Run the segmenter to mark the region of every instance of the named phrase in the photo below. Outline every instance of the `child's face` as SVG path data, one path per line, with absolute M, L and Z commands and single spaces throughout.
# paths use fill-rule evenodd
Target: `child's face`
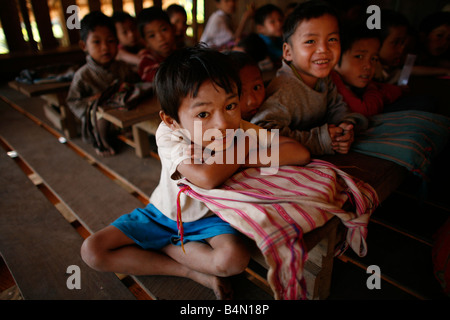
M 147 48 L 151 50 L 164 58 L 168 57 L 176 48 L 175 36 L 173 27 L 165 21 L 161 20 L 155 20 L 151 22 L 146 24 L 143 29 L 144 39 Z
M 398 26 L 394 27 L 389 27 L 389 34 L 382 44 L 379 55 L 382 64 L 388 66 L 392 67 L 397 66 L 400 64 L 404 51 L 405 46 L 407 38 L 407 26 Z
M 242 68 L 239 73 L 242 84 L 242 90 L 240 100 L 241 117 L 245 120 L 250 120 L 256 113 L 259 108 L 263 102 L 265 97 L 265 89 L 263 80 L 259 68 L 255 66 L 250 65 Z
M 200 87 L 196 98 L 189 95 L 185 97 L 182 101 L 178 111 L 179 119 L 179 123 L 174 126 L 188 131 L 193 142 L 204 147 L 208 146 L 212 149 L 211 143 L 214 141 L 214 146 L 217 146 L 216 150 L 224 148 L 226 141 L 226 134 L 231 132 L 225 129 L 231 129 L 235 130 L 239 128 L 241 118 L 237 88 L 231 93 L 226 93 L 225 90 L 209 81 L 205 81 Z M 201 131 L 194 130 L 194 126 L 198 128 L 201 124 Z M 212 133 L 213 137 L 208 133 Z M 209 131 L 205 134 L 208 129 Z
M 344 82 L 352 86 L 359 88 L 365 88 L 372 78 L 373 78 L 378 60 L 378 54 L 380 46 L 380 41 L 377 39 L 369 38 L 367 39 L 362 39 L 355 41 L 350 49 L 343 53 L 342 57 L 341 66 L 336 65 L 336 69 L 342 77 Z
M 177 12 L 176 12 L 171 15 L 170 19 L 171 23 L 174 27 L 176 36 L 184 36 L 186 32 L 187 28 L 187 20 L 185 15 L 181 13 Z
M 137 45 L 138 43 L 138 38 L 139 40 L 136 24 L 131 20 L 126 20 L 122 22 L 116 22 L 115 24 L 117 32 L 117 36 L 120 44 L 126 47 L 133 47 Z
M 217 8 L 220 9 L 226 13 L 226 14 L 231 15 L 235 13 L 236 7 L 236 0 L 219 0 L 219 2 L 217 2 Z
M 261 27 L 260 25 L 257 26 L 258 32 L 266 36 L 273 37 L 282 37 L 282 33 L 283 21 L 284 23 L 283 17 L 279 12 L 275 11 L 274 11 L 268 15 L 264 21 L 264 23 Z
M 429 53 L 433 56 L 439 56 L 445 53 L 449 49 L 450 45 L 450 25 L 441 25 L 430 32 L 427 38 L 427 48 Z
M 84 51 L 92 57 L 94 61 L 103 66 L 109 65 L 115 58 L 117 54 L 118 50 L 118 44 L 116 36 L 108 27 L 104 26 L 97 26 L 94 30 L 89 32 L 87 37 L 86 42 L 81 42 L 81 46 Z
M 340 45 L 339 28 L 337 20 L 333 15 L 325 14 L 323 16 L 300 22 L 295 31 L 290 38 L 288 42 L 283 44 L 283 58 L 291 62 L 305 83 L 310 87 L 314 87 L 318 79 L 327 77 L 338 61 L 340 54 Z

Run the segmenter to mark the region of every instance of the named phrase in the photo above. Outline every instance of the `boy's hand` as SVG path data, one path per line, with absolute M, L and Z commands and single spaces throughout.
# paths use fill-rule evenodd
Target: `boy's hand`
M 350 149 L 351 145 L 354 141 L 354 137 L 353 124 L 345 122 L 342 122 L 339 126 L 329 125 L 329 131 L 332 142 L 332 146 L 333 150 L 339 153 L 346 154 Z

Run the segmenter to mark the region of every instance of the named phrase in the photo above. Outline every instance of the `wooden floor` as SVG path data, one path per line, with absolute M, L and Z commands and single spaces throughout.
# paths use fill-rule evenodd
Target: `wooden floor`
M 399 299 L 404 300 L 427 299 L 449 299 L 442 293 L 439 283 L 434 277 L 431 259 L 431 252 L 433 244 L 433 234 L 450 217 L 450 206 L 449 187 L 443 189 L 441 181 L 448 181 L 450 174 L 448 170 L 435 175 L 429 189 L 428 196 L 424 198 L 421 189 L 421 182 L 412 175 L 397 192 L 390 197 L 377 209 L 369 226 L 368 246 L 369 254 L 361 259 L 349 251 L 341 257 L 336 258 L 333 271 L 330 300 L 381 299 Z M 70 141 L 73 151 L 90 161 L 94 167 L 126 189 L 144 204 L 159 181 L 160 163 L 156 158 L 138 158 L 129 146 L 121 143 L 118 155 L 110 158 L 98 158 L 91 146 L 82 142 L 79 137 Z M 0 91 L 3 101 L 16 107 L 13 112 L 25 111 L 24 117 L 32 118 L 36 126 L 40 125 L 45 130 L 56 130 L 46 121 L 42 108 L 43 101 L 38 98 L 29 98 L 5 86 L 1 86 Z M 3 261 L 0 261 L 0 300 L 20 299 L 20 295 L 14 286 L 14 281 Z M 368 265 L 378 265 L 382 273 L 381 289 L 369 290 L 366 285 L 368 275 L 366 271 Z M 140 299 L 150 298 L 135 282 L 125 279 L 130 290 Z M 447 165 L 450 153 L 447 149 L 445 158 L 439 160 L 438 167 Z M 90 233 L 74 222 L 74 226 L 84 238 Z M 252 281 L 264 283 L 264 278 L 255 273 Z M 51 202 L 51 192 L 47 194 Z

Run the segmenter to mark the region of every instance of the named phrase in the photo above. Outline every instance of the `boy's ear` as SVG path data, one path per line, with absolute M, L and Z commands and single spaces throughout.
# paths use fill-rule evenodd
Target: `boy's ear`
M 79 40 L 79 45 L 82 50 L 82 51 L 86 51 L 86 44 L 83 40 Z
M 170 116 L 164 113 L 164 111 L 160 111 L 160 113 L 159 114 L 161 119 L 170 129 L 175 130 L 180 129 L 181 127 L 176 120 L 175 120 Z
M 283 45 L 283 59 L 287 61 L 292 61 L 292 50 L 291 46 L 288 42 L 284 42 Z

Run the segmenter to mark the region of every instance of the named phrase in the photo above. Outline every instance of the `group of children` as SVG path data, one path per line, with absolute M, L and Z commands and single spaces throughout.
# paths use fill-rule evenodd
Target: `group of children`
M 96 115 L 85 114 L 86 104 L 91 103 L 114 78 L 132 82 L 129 64 L 135 65 L 140 80 L 153 82 L 161 107 L 161 123 L 155 135 L 162 166 L 160 183 L 151 196 L 149 205 L 119 218 L 109 226 L 86 239 L 82 247 L 82 257 L 93 269 L 139 275 L 176 275 L 190 278 L 212 289 L 219 299 L 230 298 L 231 289 L 225 277 L 243 272 L 249 260 L 249 254 L 238 232 L 211 212 L 204 204 L 180 192 L 176 182 L 183 177 L 203 188 L 216 188 L 238 171 L 246 168 L 274 165 L 248 159 L 260 149 L 279 151 L 278 165 L 307 165 L 312 155 L 348 153 L 358 131 L 367 128 L 368 117 L 386 111 L 403 93 L 403 89 L 391 84 L 374 82 L 378 63 L 388 63 L 386 52 L 394 40 L 398 45 L 397 26 L 386 27 L 384 39 L 374 32 L 355 32 L 354 36 L 343 36 L 338 14 L 328 3 L 313 0 L 297 5 L 285 20 L 282 11 L 273 4 L 256 9 L 250 6 L 243 19 L 243 24 L 254 15 L 259 37 L 267 45 L 269 57 L 280 66 L 274 79 L 266 87 L 257 61 L 247 53 L 228 50 L 241 44 L 242 26 L 234 33 L 229 25 L 230 16 L 235 10 L 235 0 L 217 0 L 218 10 L 209 20 L 202 37 L 208 45 L 186 46 L 184 42 L 185 21 L 178 36 L 167 13 L 155 7 L 142 10 L 137 17 L 137 27 L 145 48 L 136 39 L 132 19 L 129 24 L 116 17 L 117 36 L 111 19 L 100 13 L 91 13 L 81 21 L 81 44 L 87 55 L 87 63 L 76 75 L 68 96 L 68 104 L 80 119 Z M 228 143 L 238 129 L 270 130 L 279 132 L 279 140 L 258 141 L 256 149 L 234 150 Z M 196 148 L 213 150 L 214 157 L 225 160 L 212 163 L 192 150 Z M 105 139 L 101 154 L 115 154 L 110 142 Z M 245 161 L 225 161 L 230 151 Z M 229 31 L 208 31 L 212 22 Z M 401 55 L 392 59 L 391 67 L 400 62 Z M 216 130 L 216 135 L 205 134 L 210 129 Z M 218 52 L 226 47 L 226 53 Z M 178 215 L 182 212 L 183 223 Z M 352 31 L 363 31 L 355 27 Z

